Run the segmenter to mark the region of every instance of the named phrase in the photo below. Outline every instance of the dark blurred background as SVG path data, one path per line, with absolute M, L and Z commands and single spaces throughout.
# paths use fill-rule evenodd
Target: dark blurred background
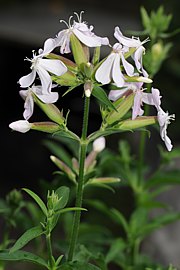
M 42 47 L 45 40 L 50 37 L 54 37 L 60 30 L 64 29 L 64 25 L 59 23 L 60 18 L 68 21 L 69 16 L 74 12 L 85 11 L 84 18 L 88 23 L 94 25 L 96 34 L 102 36 L 108 36 L 114 43 L 113 32 L 115 26 L 119 25 L 123 32 L 127 30 L 142 30 L 140 11 L 140 6 L 144 6 L 149 13 L 152 9 L 156 10 L 162 3 L 166 12 L 174 15 L 170 26 L 170 30 L 178 28 L 180 19 L 179 15 L 180 5 L 180 1 L 176 0 L 166 1 L 151 0 L 121 1 L 111 1 L 93 0 L 89 1 L 77 0 L 70 0 L 66 1 L 56 0 L 0 0 L 0 67 L 1 89 L 1 103 L 0 112 L 1 138 L 0 142 L 1 156 L 1 169 L 0 196 L 4 197 L 7 192 L 14 188 L 20 188 L 25 186 L 30 188 L 37 187 L 37 181 L 42 178 L 51 181 L 54 167 L 49 158 L 50 152 L 43 146 L 43 141 L 47 135 L 36 132 L 30 132 L 23 134 L 11 131 L 7 125 L 12 122 L 23 118 L 23 107 L 24 103 L 19 94 L 20 87 L 17 83 L 20 77 L 29 73 L 29 63 L 24 61 L 24 57 L 32 58 L 32 50 L 37 50 Z M 180 68 L 179 64 L 180 50 L 180 37 L 177 35 L 170 40 L 175 44 L 170 51 L 170 56 L 163 65 L 159 74 L 155 77 L 154 86 L 160 89 L 164 97 L 163 102 L 163 108 L 167 109 L 170 113 L 176 113 L 176 120 L 169 128 L 169 134 L 175 146 L 179 144 L 179 131 L 180 121 L 178 117 L 180 109 L 179 104 L 180 99 L 179 88 Z M 68 95 L 62 98 L 58 102 L 60 108 L 70 109 L 69 127 L 79 134 L 81 130 L 82 103 L 81 99 L 82 93 L 73 91 Z M 100 118 L 97 104 L 93 101 L 91 107 L 92 122 L 90 124 L 89 133 L 98 128 L 101 119 Z M 36 106 L 35 111 L 31 121 L 44 121 L 46 118 Z M 108 145 L 113 147 L 113 142 L 109 138 Z M 151 161 L 154 158 L 152 153 Z

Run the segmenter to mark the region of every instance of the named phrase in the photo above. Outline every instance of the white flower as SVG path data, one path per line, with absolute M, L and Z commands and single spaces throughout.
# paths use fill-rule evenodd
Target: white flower
M 24 110 L 25 108 L 23 115 L 26 120 L 27 120 L 32 116 L 34 109 L 34 105 L 33 92 L 42 102 L 47 103 L 53 103 L 57 101 L 59 96 L 57 92 L 55 92 L 43 93 L 42 88 L 42 86 L 37 86 L 33 85 L 32 87 L 27 89 L 28 90 L 22 90 L 18 92 L 25 101 L 24 106 Z
M 145 48 L 142 45 L 148 41 L 150 40 L 148 38 L 143 41 L 140 41 L 140 39 L 135 37 L 130 38 L 123 36 L 122 32 L 120 31 L 119 27 L 115 27 L 115 30 L 114 35 L 119 42 L 124 46 L 128 48 L 136 48 L 136 50 L 132 56 L 133 60 L 134 60 L 136 67 L 138 71 L 138 72 L 142 72 L 145 77 L 148 77 L 148 75 L 146 71 L 144 69 L 142 63 L 142 56 L 145 52 Z
M 60 31 L 55 39 L 56 45 L 56 47 L 61 46 L 60 51 L 62 54 L 71 52 L 70 47 L 70 38 L 71 34 L 73 34 L 84 44 L 89 47 L 98 47 L 102 45 L 109 45 L 109 41 L 108 38 L 104 37 L 104 38 L 96 36 L 92 31 L 93 30 L 93 26 L 87 27 L 89 26 L 85 23 L 87 22 L 82 21 L 82 15 L 83 11 L 82 10 L 79 16 L 76 12 L 73 13 L 77 16 L 78 22 L 74 21 L 72 25 L 71 24 L 71 20 L 74 16 L 70 16 L 69 21 L 69 23 L 66 23 L 63 19 L 59 22 L 64 22 L 68 28 L 68 29 Z
M 159 124 L 160 126 L 160 135 L 163 141 L 164 141 L 168 151 L 171 151 L 173 146 L 170 139 L 167 135 L 167 128 L 170 123 L 171 120 L 175 120 L 175 114 L 169 115 L 169 113 L 167 112 L 165 112 L 160 108 L 158 112 L 158 116 L 157 114 Z
M 17 120 L 19 121 L 12 122 L 9 126 L 10 128 L 14 130 L 19 132 L 24 133 L 28 132 L 31 128 L 31 124 L 26 120 Z
M 134 74 L 134 68 L 124 57 L 124 53 L 127 52 L 127 48 L 123 47 L 121 44 L 118 43 L 114 44 L 112 53 L 109 55 L 96 71 L 95 77 L 97 81 L 102 83 L 103 84 L 107 84 L 111 82 L 112 79 L 118 88 L 119 87 L 123 87 L 125 82 L 124 76 L 121 70 L 120 66 L 121 62 L 128 76 L 133 76 Z
M 36 55 L 33 50 L 33 58 L 31 59 L 26 59 L 31 62 L 31 66 L 32 72 L 29 74 L 20 78 L 19 82 L 21 87 L 24 88 L 29 87 L 34 81 L 36 76 L 36 72 L 38 74 L 41 81 L 43 94 L 44 93 L 50 92 L 52 86 L 52 82 L 50 74 L 48 72 L 52 73 L 58 76 L 62 75 L 67 71 L 67 67 L 59 60 L 51 59 L 43 59 L 44 56 L 49 54 L 55 46 L 56 44 L 54 40 L 53 39 L 49 39 L 45 41 L 44 46 L 44 50 L 40 49 L 39 51 L 39 55 Z
M 103 149 L 104 151 L 105 145 L 105 138 L 104 137 L 100 137 L 96 139 L 93 143 L 93 151 L 98 153 L 102 151 Z

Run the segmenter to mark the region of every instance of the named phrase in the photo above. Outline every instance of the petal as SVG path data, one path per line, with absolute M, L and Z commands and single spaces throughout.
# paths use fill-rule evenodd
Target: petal
M 112 70 L 112 76 L 115 83 L 118 87 L 123 87 L 125 82 L 124 79 L 123 75 L 120 68 L 120 55 L 118 54 L 116 54 L 115 57 Z
M 144 52 L 144 47 L 142 46 L 140 46 L 135 52 L 133 56 L 133 60 L 134 59 L 137 70 L 140 72 L 140 71 L 142 68 L 142 56 Z
M 25 100 L 29 92 L 28 90 L 20 90 L 19 93 L 21 97 Z
M 137 47 L 141 44 L 140 41 L 132 38 L 130 38 L 123 36 L 122 32 L 120 31 L 119 27 L 115 27 L 115 30 L 114 35 L 117 40 L 122 44 L 127 47 Z
M 155 105 L 154 102 L 154 101 L 153 97 L 151 93 L 142 93 L 142 102 L 143 102 L 149 105 Z
M 51 92 L 48 94 L 36 94 L 41 101 L 45 103 L 54 103 L 58 100 L 59 96 L 60 95 L 56 92 Z
M 48 59 L 39 59 L 39 65 L 44 69 L 58 76 L 60 76 L 64 74 L 66 71 L 67 73 L 67 68 L 60 60 Z
M 16 131 L 18 131 L 22 133 L 24 133 L 30 130 L 31 128 L 31 124 L 26 120 L 17 120 L 19 121 L 12 122 L 9 126 L 10 128 Z
M 106 45 L 110 44 L 109 43 L 108 39 L 106 38 L 97 37 L 96 35 L 89 36 L 83 33 L 77 29 L 73 29 L 73 32 L 80 41 L 84 44 L 89 47 L 97 47 L 103 45 L 101 44 Z
M 137 91 L 134 98 L 133 110 L 132 115 L 132 120 L 134 120 L 138 115 L 142 115 L 143 113 L 143 111 L 141 109 L 141 103 L 142 95 L 142 91 Z
M 34 109 L 34 102 L 33 98 L 31 94 L 29 94 L 26 99 L 24 105 L 25 110 L 24 111 L 23 115 L 25 120 L 27 120 L 32 116 Z
M 19 82 L 20 86 L 24 88 L 28 87 L 34 82 L 36 74 L 36 72 L 33 68 L 32 72 L 27 75 L 20 78 Z
M 110 83 L 112 78 L 111 76 L 111 72 L 113 63 L 115 56 L 115 54 L 113 53 L 111 54 L 107 57 L 107 58 L 100 66 L 97 70 L 95 76 L 95 77 L 97 81 L 103 83 L 101 84 L 106 84 Z
M 49 54 L 50 52 L 54 50 L 57 45 L 56 40 L 52 38 L 50 38 L 46 40 L 44 44 L 44 49 L 42 54 L 45 55 Z
M 160 96 L 160 91 L 159 90 L 152 87 L 151 92 L 152 92 L 152 96 L 154 104 L 155 105 L 158 110 L 161 104 L 161 100 L 162 96 Z
M 128 62 L 124 57 L 124 56 L 125 55 L 121 54 L 122 63 L 125 70 L 128 76 L 133 76 L 134 74 L 134 67 L 129 63 Z
M 126 90 L 111 90 L 108 96 L 109 99 L 113 101 L 115 101 L 123 96 L 128 90 L 129 89 L 124 89 Z
M 51 78 L 49 74 L 46 70 L 39 66 L 37 70 L 37 72 L 40 78 L 42 86 L 42 91 L 43 93 L 47 93 L 51 91 L 52 82 Z

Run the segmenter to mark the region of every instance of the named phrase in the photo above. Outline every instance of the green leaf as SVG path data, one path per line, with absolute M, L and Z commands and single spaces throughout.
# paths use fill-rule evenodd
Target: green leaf
M 112 215 L 110 216 L 112 216 L 114 221 L 120 225 L 122 226 L 126 233 L 128 233 L 129 229 L 129 227 L 128 223 L 122 213 L 120 212 L 116 209 L 112 209 L 111 211 Z
M 28 230 L 18 239 L 10 250 L 10 253 L 13 253 L 18 250 L 22 248 L 29 242 L 33 239 L 43 234 L 44 232 L 42 226 L 38 226 L 34 227 Z
M 80 140 L 78 136 L 74 133 L 68 130 L 64 131 L 59 131 L 54 134 L 54 136 L 58 136 L 68 138 L 75 140 L 79 142 Z
M 55 211 L 57 211 L 64 208 L 67 204 L 68 203 L 70 190 L 69 188 L 65 186 L 62 186 L 58 188 L 55 192 L 58 196 L 60 200 L 59 205 L 57 205 L 57 208 L 56 206 Z
M 48 270 L 48 264 L 40 257 L 36 255 L 29 252 L 21 251 L 19 250 L 13 253 L 9 253 L 9 250 L 3 250 L 5 251 L 0 251 L 0 260 L 5 261 L 25 261 L 40 265 L 41 266 L 46 267 Z
M 145 188 L 148 189 L 156 187 L 157 189 L 157 186 L 162 186 L 169 185 L 180 184 L 180 171 L 178 170 L 172 170 L 174 171 L 162 172 L 158 172 L 153 176 L 149 179 L 148 180 L 145 185 Z
M 116 109 L 111 101 L 109 100 L 107 95 L 105 91 L 99 86 L 94 86 L 92 93 L 92 95 L 96 98 L 102 103 L 114 110 L 116 110 Z
M 146 10 L 144 7 L 141 7 L 140 10 L 142 19 L 142 23 L 144 27 L 144 28 L 149 30 L 150 26 L 150 19 Z
M 123 239 L 121 238 L 117 238 L 119 239 L 114 240 L 111 245 L 109 250 L 106 256 L 106 263 L 111 263 L 109 262 L 114 261 L 115 258 L 120 256 L 121 252 L 125 249 L 126 245 Z
M 59 267 L 61 268 L 58 269 L 65 270 L 86 270 L 84 269 L 89 270 L 100 270 L 100 268 L 94 265 L 88 263 L 74 262 L 69 262 L 71 263 L 66 263 Z
M 44 203 L 39 196 L 32 191 L 26 188 L 23 188 L 23 190 L 29 194 L 36 202 L 39 206 L 43 212 L 46 217 L 48 213 L 46 205 Z
M 72 211 L 89 211 L 87 209 L 79 207 L 68 207 L 70 208 L 65 208 L 61 210 L 58 210 L 57 213 L 61 214 Z

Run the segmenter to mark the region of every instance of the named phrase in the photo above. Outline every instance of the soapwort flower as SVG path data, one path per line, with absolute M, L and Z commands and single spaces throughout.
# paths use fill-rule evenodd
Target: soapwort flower
M 168 126 L 171 122 L 171 120 L 175 120 L 175 114 L 169 115 L 169 113 L 167 112 L 165 112 L 160 108 L 158 112 L 158 116 L 157 114 L 159 124 L 160 126 L 160 134 L 161 138 L 164 142 L 166 146 L 168 151 L 171 151 L 173 146 L 170 139 L 167 135 L 167 128 Z
M 11 129 L 19 132 L 24 133 L 28 132 L 31 128 L 31 124 L 26 120 L 20 120 L 13 122 L 10 124 L 9 125 L 9 126 Z
M 113 47 L 113 49 L 111 53 L 104 61 L 97 70 L 95 76 L 95 77 L 97 81 L 102 83 L 103 84 L 107 84 L 111 82 L 111 80 L 113 80 L 116 86 L 119 87 L 123 87 L 125 83 L 125 79 L 120 67 L 121 62 L 128 76 L 133 76 L 134 74 L 134 68 L 132 64 L 128 63 L 124 56 L 124 53 L 128 52 L 128 48 L 127 47 L 123 47 L 120 43 L 115 43 Z
M 32 72 L 27 75 L 20 78 L 19 82 L 21 87 L 24 88 L 28 87 L 32 85 L 35 79 L 36 75 L 36 73 L 38 74 L 41 81 L 43 93 L 47 93 L 51 91 L 52 83 L 51 77 L 49 73 L 49 72 L 54 74 L 58 76 L 60 76 L 67 72 L 67 68 L 64 64 L 64 63 L 59 60 L 53 59 L 43 59 L 43 57 L 47 55 L 55 48 L 56 44 L 54 40 L 50 38 L 45 41 L 44 45 L 44 49 L 39 49 L 38 56 L 33 50 L 33 58 L 31 59 L 26 58 L 26 60 L 30 61 L 31 63 L 31 68 Z
M 43 89 L 42 86 L 37 86 L 33 85 L 33 86 L 28 88 L 27 90 L 23 90 L 19 91 L 20 96 L 25 100 L 24 107 L 25 110 L 24 111 L 23 115 L 26 120 L 27 120 L 32 116 L 34 109 L 34 100 L 33 95 L 35 94 L 42 102 L 47 103 L 53 103 L 57 101 L 59 96 L 57 92 L 51 92 L 43 93 Z
M 70 36 L 73 34 L 84 44 L 89 47 L 98 47 L 102 45 L 109 45 L 109 41 L 107 37 L 101 37 L 97 36 L 92 32 L 94 27 L 92 26 L 88 27 L 87 23 L 84 21 L 82 21 L 82 16 L 83 12 L 82 10 L 79 16 L 76 12 L 73 13 L 77 16 L 78 22 L 74 20 L 72 24 L 71 23 L 73 16 L 69 16 L 69 22 L 63 21 L 65 20 L 60 20 L 60 22 L 64 22 L 68 29 L 63 30 L 58 33 L 55 39 L 56 45 L 56 47 L 60 46 L 60 50 L 61 54 L 67 53 L 71 53 L 70 46 Z
M 134 37 L 130 38 L 123 36 L 123 35 L 118 26 L 114 28 L 116 29 L 115 30 L 114 35 L 119 42 L 119 43 L 128 48 L 136 48 L 135 52 L 132 55 L 132 57 L 135 63 L 136 67 L 138 71 L 139 72 L 143 74 L 143 76 L 148 77 L 148 75 L 144 68 L 143 69 L 142 58 L 143 54 L 145 54 L 145 49 L 143 45 L 145 43 L 149 41 L 149 38 L 145 39 L 144 41 L 140 41 L 139 37 Z

